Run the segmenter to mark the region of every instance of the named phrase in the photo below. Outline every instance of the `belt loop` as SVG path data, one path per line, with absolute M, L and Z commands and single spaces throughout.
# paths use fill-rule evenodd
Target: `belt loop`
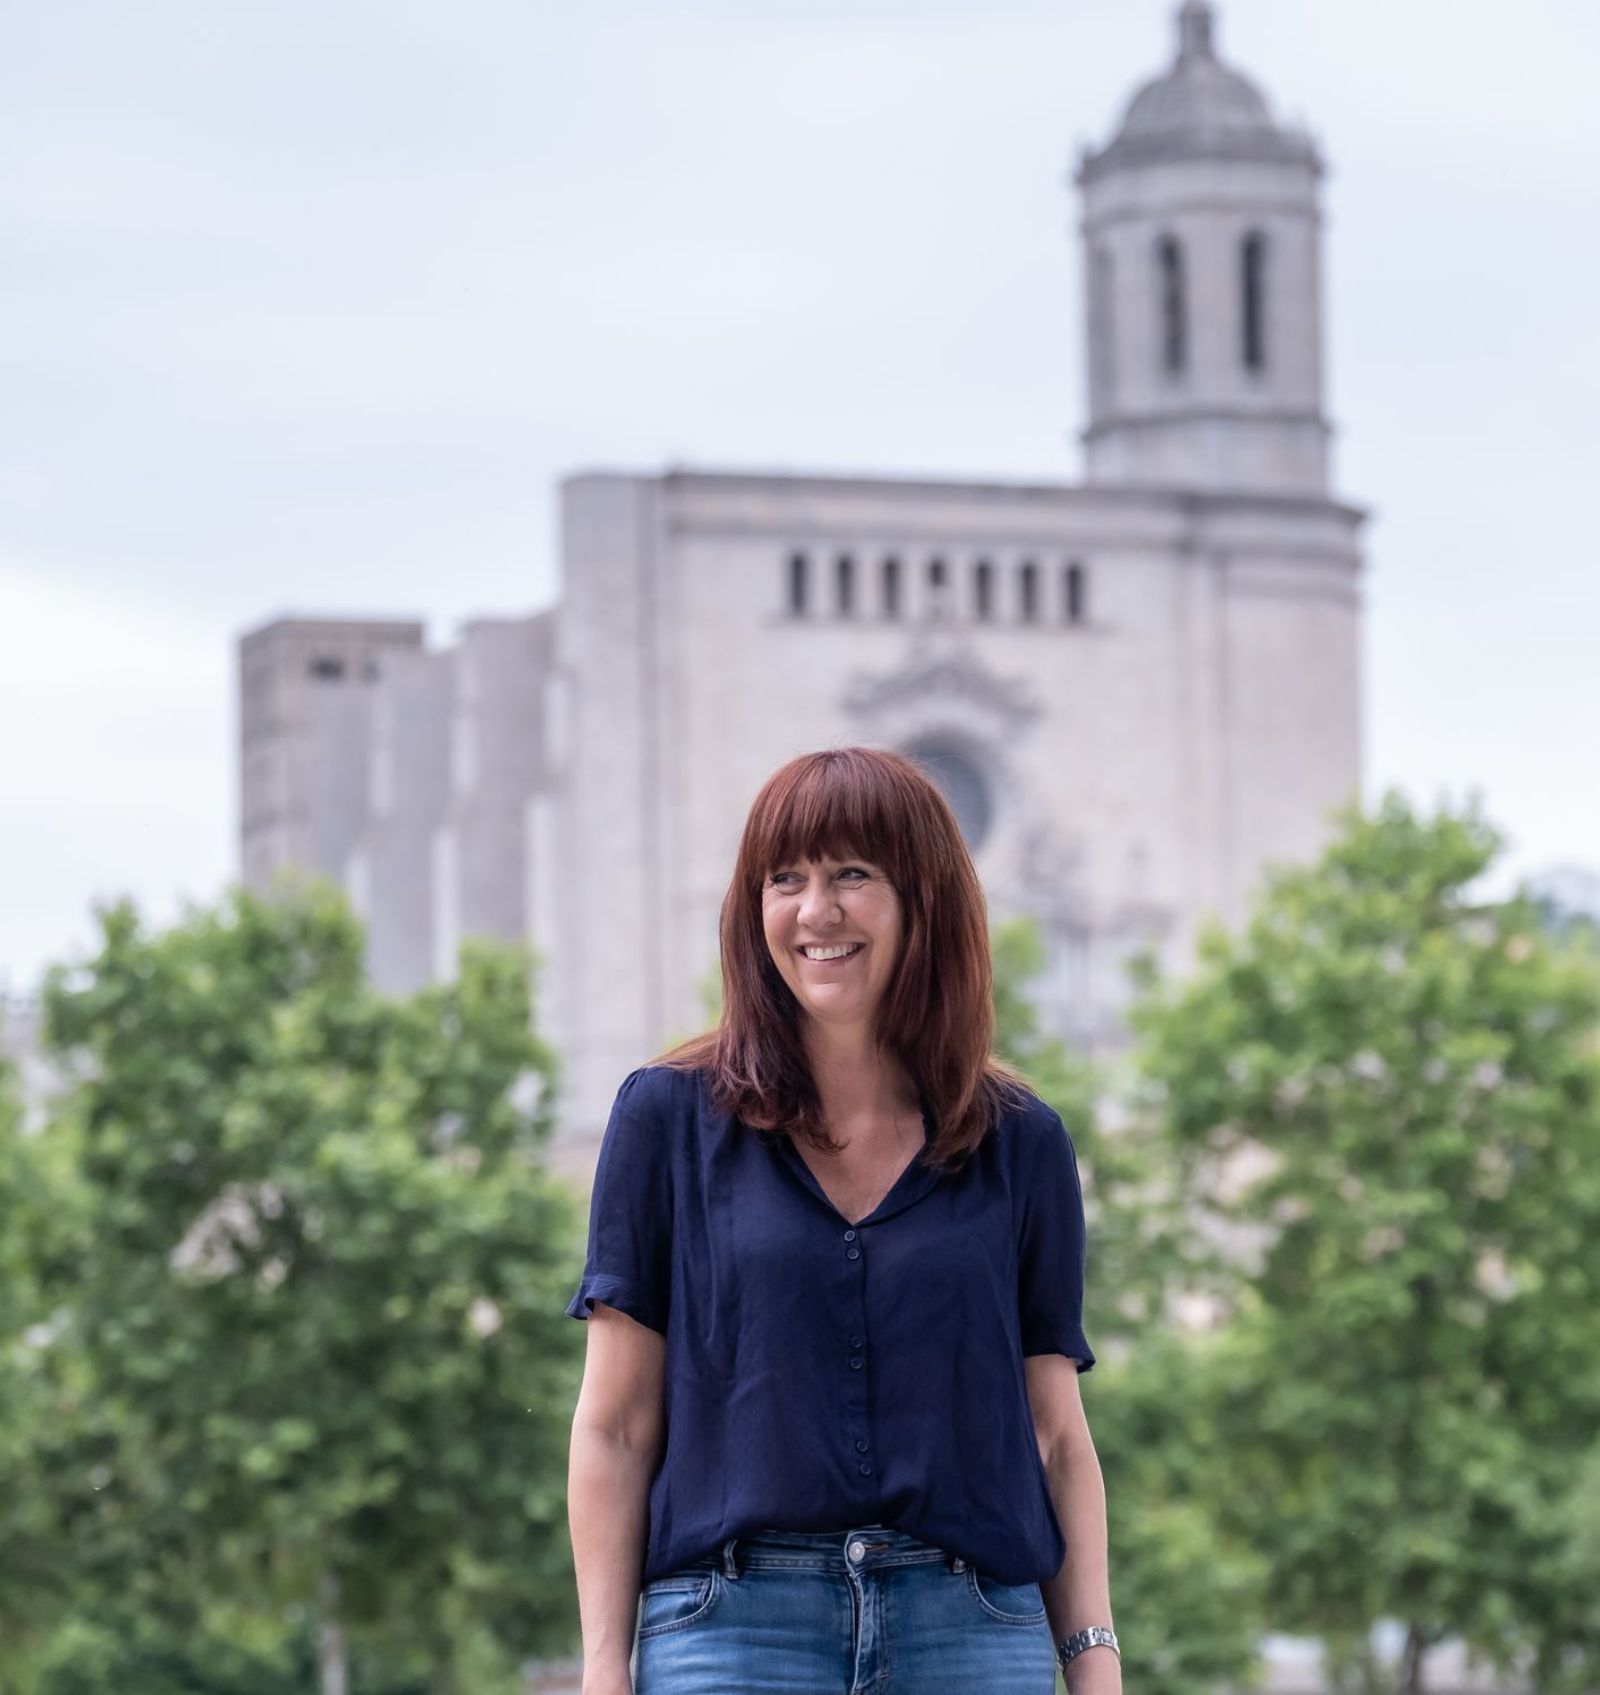
M 730 1537 L 724 1542 L 722 1553 L 724 1575 L 730 1579 L 737 1580 L 740 1574 L 735 1555 L 737 1537 Z
M 947 1563 L 952 1574 L 958 1574 L 966 1570 L 967 1564 L 964 1558 L 953 1554 L 947 1554 Z

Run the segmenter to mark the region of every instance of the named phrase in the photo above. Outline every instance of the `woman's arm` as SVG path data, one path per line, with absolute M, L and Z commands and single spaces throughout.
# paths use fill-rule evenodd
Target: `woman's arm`
M 1026 1383 L 1039 1447 L 1049 1482 L 1052 1500 L 1068 1549 L 1060 1572 L 1040 1585 L 1055 1642 L 1091 1624 L 1114 1626 L 1109 1597 L 1107 1518 L 1103 1478 L 1082 1405 L 1077 1362 L 1061 1353 L 1025 1357 Z M 1093 1645 L 1072 1659 L 1065 1674 L 1070 1695 L 1121 1695 L 1121 1665 L 1117 1653 L 1107 1646 Z
M 598 1301 L 588 1319 L 584 1375 L 571 1428 L 567 1505 L 582 1630 L 584 1695 L 631 1695 L 630 1665 L 636 1630 L 650 1485 L 658 1464 L 665 1432 L 664 1409 L 665 1338 L 657 1331 Z

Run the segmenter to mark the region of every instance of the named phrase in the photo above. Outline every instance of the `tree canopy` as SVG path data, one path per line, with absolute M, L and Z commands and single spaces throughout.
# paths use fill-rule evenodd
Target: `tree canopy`
M 1474 898 L 1501 840 L 1474 808 L 1424 818 L 1392 793 L 1371 816 L 1350 813 L 1318 863 L 1277 872 L 1243 933 L 1206 932 L 1192 974 L 1165 986 L 1146 967 L 1135 1023 L 1144 1132 L 1162 1151 L 1183 1210 L 1205 1245 L 1192 1262 L 1216 1304 L 1214 1417 L 1230 1480 L 1217 1502 L 1220 1529 L 1269 1557 L 1265 1607 L 1277 1628 L 1315 1633 L 1331 1645 L 1336 1675 L 1372 1687 L 1365 1647 L 1374 1622 L 1392 1618 L 1405 1628 L 1401 1687 L 1420 1690 L 1426 1648 L 1453 1636 L 1503 1667 L 1526 1663 L 1542 1691 L 1593 1688 L 1600 1675 L 1600 1572 L 1593 1533 L 1600 1410 L 1600 970 L 1589 940 L 1552 935 L 1529 900 Z
M 522 1655 L 566 1649 L 573 1621 L 561 1478 L 579 1352 L 561 1308 L 578 1238 L 573 1197 L 541 1170 L 553 1118 L 556 1060 L 530 1027 L 532 958 L 523 950 L 467 943 L 455 979 L 402 999 L 379 995 L 365 978 L 362 928 L 333 889 L 314 884 L 265 900 L 241 891 L 153 936 L 126 902 L 102 910 L 99 952 L 46 983 L 46 1035 L 72 1082 L 29 1162 L 35 1198 L 14 1197 L 34 1247 L 39 1318 L 26 1352 L 54 1412 L 29 1449 L 75 1578 L 183 1635 L 230 1616 L 236 1638 L 312 1640 L 328 1687 L 342 1688 L 351 1648 L 424 1669 L 432 1689 L 450 1688 L 474 1639 L 497 1648 L 507 1669 Z

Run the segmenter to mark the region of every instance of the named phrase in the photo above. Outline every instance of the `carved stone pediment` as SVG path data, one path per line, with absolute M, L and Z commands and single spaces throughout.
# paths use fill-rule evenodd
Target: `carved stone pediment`
M 899 719 L 929 708 L 939 708 L 946 717 L 952 709 L 972 717 L 974 728 L 999 737 L 1013 737 L 1039 717 L 1042 709 L 1032 689 L 1021 680 L 993 672 L 966 646 L 938 649 L 919 643 L 900 667 L 889 673 L 858 673 L 846 686 L 841 702 L 847 711 L 871 720 L 887 717 Z

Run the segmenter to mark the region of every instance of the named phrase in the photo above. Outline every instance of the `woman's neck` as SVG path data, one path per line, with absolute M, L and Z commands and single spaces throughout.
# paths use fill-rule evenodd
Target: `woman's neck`
M 805 1032 L 805 1047 L 825 1120 L 836 1127 L 894 1121 L 921 1110 L 916 1085 L 902 1064 L 875 1044 L 868 1033 L 855 1029 L 839 1030 L 816 1024 Z

